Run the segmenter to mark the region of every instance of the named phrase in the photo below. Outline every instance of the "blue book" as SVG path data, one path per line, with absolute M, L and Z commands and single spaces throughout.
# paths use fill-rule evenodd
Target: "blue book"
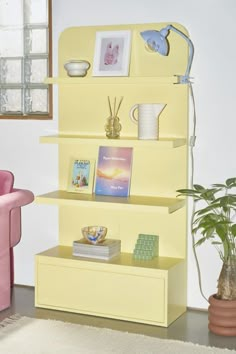
M 96 173 L 95 194 L 100 195 L 108 195 L 112 196 L 125 197 L 129 196 L 130 188 L 133 149 L 130 147 L 112 147 L 100 146 L 99 149 L 97 166 Z

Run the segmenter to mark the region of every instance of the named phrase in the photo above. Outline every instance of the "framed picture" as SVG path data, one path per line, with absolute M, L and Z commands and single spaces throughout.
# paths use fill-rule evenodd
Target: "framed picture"
M 70 168 L 68 180 L 68 185 L 67 190 L 68 192 L 85 193 L 90 194 L 93 192 L 94 172 L 95 160 L 91 159 L 77 159 L 73 158 L 70 164 Z
M 122 31 L 101 31 L 96 33 L 95 52 L 94 56 L 93 69 L 93 76 L 128 76 L 129 72 L 130 57 L 131 37 L 131 31 L 127 30 Z

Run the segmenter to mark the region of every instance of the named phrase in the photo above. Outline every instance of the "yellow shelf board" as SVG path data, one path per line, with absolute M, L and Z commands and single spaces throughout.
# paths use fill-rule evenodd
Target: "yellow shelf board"
M 59 135 L 43 136 L 40 137 L 40 143 L 53 144 L 83 144 L 87 141 L 90 144 L 103 145 L 122 146 L 126 145 L 127 146 L 135 147 L 135 146 L 151 148 L 174 148 L 186 145 L 186 138 L 179 138 L 175 137 L 171 138 L 161 138 L 158 140 L 139 140 L 134 137 L 125 137 L 118 139 L 107 139 L 106 137 L 97 135 L 85 135 L 63 134 L 57 134 Z
M 181 208 L 185 205 L 185 200 L 176 198 L 153 197 L 147 196 L 138 196 L 120 197 L 106 196 L 91 194 L 84 194 L 74 193 L 68 192 L 64 190 L 57 190 L 36 197 L 36 200 L 38 203 L 49 204 L 77 206 L 90 207 L 122 209 L 123 210 L 127 209 L 146 211 L 161 212 L 171 213 L 176 211 Z
M 121 252 L 120 255 L 113 258 L 109 260 L 104 260 L 92 258 L 86 258 L 74 256 L 72 254 L 72 247 L 59 245 L 59 246 L 54 247 L 43 252 L 38 254 L 38 256 L 42 256 L 62 259 L 69 260 L 75 260 L 86 263 L 95 263 L 102 264 L 106 263 L 115 265 L 139 268 L 153 269 L 167 271 L 181 262 L 184 262 L 185 260 L 181 258 L 163 257 L 156 257 L 151 260 L 137 260 L 133 259 L 132 253 Z
M 103 84 L 114 85 L 125 84 L 129 85 L 146 84 L 150 85 L 167 84 L 176 84 L 180 82 L 178 76 L 148 77 L 137 77 L 139 76 L 134 77 L 128 76 L 130 77 L 50 77 L 46 78 L 44 82 L 47 84 L 63 84 L 95 85 L 105 85 Z

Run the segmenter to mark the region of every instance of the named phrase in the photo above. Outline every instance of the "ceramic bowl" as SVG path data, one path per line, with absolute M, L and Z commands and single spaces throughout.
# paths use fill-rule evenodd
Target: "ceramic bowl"
M 89 243 L 96 244 L 103 241 L 105 239 L 107 232 L 107 228 L 103 226 L 86 226 L 81 229 L 83 236 Z
M 68 76 L 73 77 L 81 77 L 86 76 L 88 70 L 90 66 L 90 63 L 84 60 L 72 60 L 70 61 L 69 61 L 64 64 L 64 68 L 66 69 Z

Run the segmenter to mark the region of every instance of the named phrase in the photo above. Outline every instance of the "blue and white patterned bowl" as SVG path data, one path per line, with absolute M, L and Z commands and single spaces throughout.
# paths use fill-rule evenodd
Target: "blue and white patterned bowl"
M 86 226 L 81 229 L 83 236 L 89 243 L 96 244 L 103 241 L 105 239 L 107 232 L 107 228 L 103 226 Z

